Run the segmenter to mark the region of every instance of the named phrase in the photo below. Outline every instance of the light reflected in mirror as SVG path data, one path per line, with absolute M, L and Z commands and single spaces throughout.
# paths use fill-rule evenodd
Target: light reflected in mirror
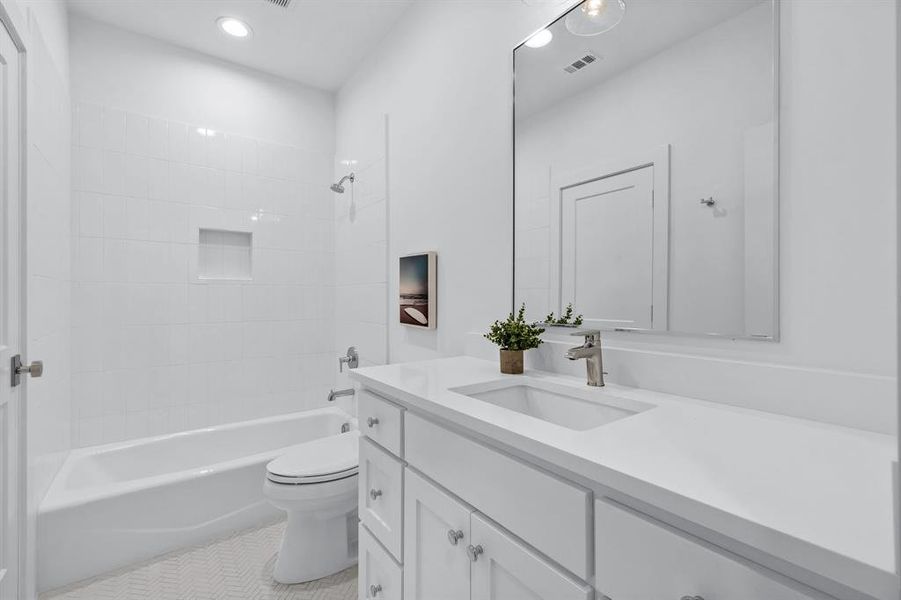
M 777 338 L 777 215 L 776 29 L 772 0 L 589 0 L 579 3 L 538 36 L 545 44 L 520 45 L 514 52 L 515 86 L 514 304 L 526 303 L 529 319 L 538 320 L 571 304 L 585 317 L 585 326 L 613 329 L 771 339 Z

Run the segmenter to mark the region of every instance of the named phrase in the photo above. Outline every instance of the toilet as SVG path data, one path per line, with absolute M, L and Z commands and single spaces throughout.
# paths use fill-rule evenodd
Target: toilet
M 300 444 L 269 463 L 263 492 L 266 498 L 276 507 L 287 512 L 287 524 L 273 574 L 275 581 L 285 584 L 294 584 L 318 579 L 339 572 L 357 562 L 357 539 L 358 431 L 350 431 Z

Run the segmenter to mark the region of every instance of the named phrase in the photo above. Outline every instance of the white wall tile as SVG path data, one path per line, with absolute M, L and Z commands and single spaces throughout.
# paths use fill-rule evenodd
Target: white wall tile
M 121 189 L 120 193 L 127 196 L 141 198 L 147 198 L 148 194 L 149 158 L 142 156 L 128 154 L 124 158 L 124 172 L 122 178 Z
M 102 184 L 100 191 L 106 194 L 122 194 L 124 189 L 125 175 L 125 162 L 126 156 L 122 152 L 105 150 L 101 152 Z
M 100 106 L 79 103 L 76 106 L 75 114 L 76 118 L 74 125 L 76 131 L 74 144 L 92 148 L 99 149 L 103 146 L 102 125 L 102 110 Z
M 92 192 L 103 192 L 103 155 L 101 149 L 86 147 L 77 147 L 73 149 L 73 170 L 74 174 L 73 179 L 76 190 Z
M 124 112 L 119 110 L 108 108 L 104 108 L 102 113 L 101 134 L 101 147 L 105 150 L 120 152 L 125 151 L 126 116 Z
M 188 126 L 182 123 L 168 122 L 168 156 L 170 161 L 177 163 L 186 163 L 188 156 Z
M 125 151 L 130 154 L 144 156 L 148 155 L 150 146 L 149 137 L 149 117 L 130 113 L 126 115 L 126 134 Z
M 78 192 L 73 222 L 77 236 L 74 250 L 75 284 L 72 288 L 72 362 L 78 384 L 74 386 L 72 434 L 77 445 L 89 445 L 301 409 L 320 401 L 334 378 L 332 211 L 328 194 L 307 193 L 325 206 L 304 207 L 300 184 L 292 182 L 299 170 L 314 178 L 311 167 L 296 161 L 319 155 L 294 148 L 219 132 L 209 136 L 207 128 L 89 105 L 77 105 L 73 111 L 78 124 L 73 149 L 73 185 Z M 241 232 L 245 239 L 239 245 L 225 233 L 219 241 L 219 275 L 244 281 L 202 280 L 200 229 Z M 245 377 L 248 368 L 261 369 L 274 362 L 284 366 L 282 373 L 263 384 Z M 349 307 L 368 306 L 365 299 L 351 299 Z M 329 172 L 314 177 L 327 182 Z
M 156 158 L 149 158 L 146 163 L 147 171 L 147 197 L 156 200 L 173 200 L 169 196 L 169 164 L 164 160 Z
M 75 209 L 78 214 L 78 229 L 77 234 L 81 236 L 94 237 L 99 237 L 103 235 L 103 196 L 97 194 L 85 192 L 80 192 L 75 195 Z
M 189 126 L 187 130 L 187 162 L 194 165 L 201 166 L 207 166 L 208 152 L 208 140 L 207 129 L 203 127 L 193 126 Z
M 167 159 L 169 155 L 169 143 L 168 124 L 165 120 L 153 118 L 148 118 L 148 129 L 147 154 L 153 158 L 162 159 Z

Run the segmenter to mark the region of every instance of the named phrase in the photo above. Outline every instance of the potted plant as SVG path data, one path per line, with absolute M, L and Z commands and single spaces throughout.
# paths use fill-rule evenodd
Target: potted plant
M 536 324 L 525 322 L 525 305 L 523 304 L 516 315 L 511 312 L 505 321 L 495 321 L 484 337 L 500 348 L 500 371 L 505 374 L 523 374 L 523 351 L 538 347 L 542 342 L 540 336 L 545 330 Z

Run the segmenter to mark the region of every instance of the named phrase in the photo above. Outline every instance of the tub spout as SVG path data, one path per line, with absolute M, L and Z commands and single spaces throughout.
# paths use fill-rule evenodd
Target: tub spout
M 347 388 L 349 389 L 337 390 L 331 389 L 328 396 L 328 402 L 333 402 L 336 398 L 344 396 L 353 396 L 356 391 L 352 388 Z

